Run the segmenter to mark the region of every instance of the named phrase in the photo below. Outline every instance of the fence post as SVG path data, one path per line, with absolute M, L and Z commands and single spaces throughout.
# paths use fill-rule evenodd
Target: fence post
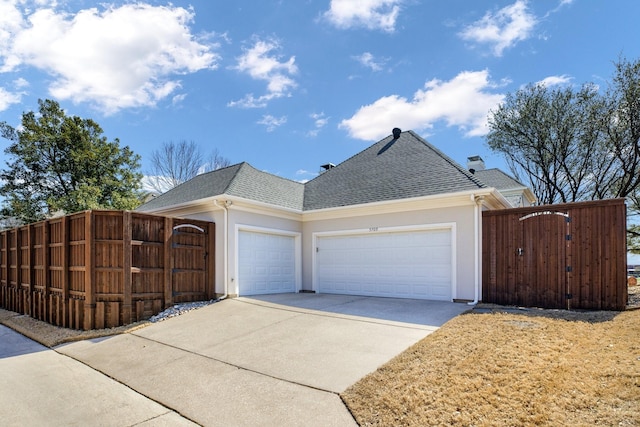
M 35 277 L 35 271 L 34 266 L 35 262 L 34 247 L 34 227 L 33 223 L 28 225 L 27 236 L 28 241 L 27 250 L 27 255 L 29 266 L 28 278 L 27 291 L 27 299 L 25 303 L 26 304 L 25 308 L 26 312 L 29 316 L 33 317 L 33 297 Z
M 51 277 L 50 264 L 51 239 L 50 234 L 50 224 L 49 220 L 44 221 L 43 232 L 44 260 L 44 264 L 45 276 L 43 290 L 39 304 L 40 308 L 40 320 L 46 321 L 48 317 L 49 307 L 48 303 L 50 290 Z
M 132 215 L 130 211 L 124 211 L 123 214 L 123 295 L 122 318 L 122 324 L 127 324 L 132 323 L 132 241 Z
M 68 327 L 71 325 L 71 319 L 69 313 L 70 309 L 69 280 L 69 253 L 70 247 L 69 224 L 69 216 L 64 216 L 61 223 L 62 243 L 63 245 L 61 257 L 62 269 L 61 273 L 62 275 L 61 281 L 62 291 L 62 327 Z
M 207 258 L 206 261 L 206 269 L 207 271 L 205 280 L 207 281 L 207 299 L 213 299 L 216 295 L 215 270 L 216 250 L 215 241 L 216 237 L 215 230 L 215 223 L 208 224 L 206 238 L 207 238 L 206 247 Z
M 85 218 L 85 246 L 84 250 L 85 266 L 85 286 L 84 321 L 83 330 L 90 330 L 94 328 L 95 322 L 95 317 L 96 305 L 93 280 L 94 236 L 93 211 L 86 211 L 84 216 Z
M 172 254 L 173 220 L 172 218 L 165 217 L 164 234 L 164 304 L 163 308 L 170 308 L 173 304 L 173 294 L 172 275 L 173 277 L 172 269 L 173 267 L 172 262 L 173 258 Z
M 1 231 L 2 249 L 0 252 L 0 269 L 1 267 L 0 285 L 2 289 L 0 296 L 0 303 L 4 309 L 8 309 L 8 274 L 7 251 L 7 238 L 8 230 Z

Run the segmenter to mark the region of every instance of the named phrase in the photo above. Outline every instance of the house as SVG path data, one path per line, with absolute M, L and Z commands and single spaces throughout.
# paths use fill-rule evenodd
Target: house
M 304 184 L 279 177 L 256 169 L 247 163 L 241 163 L 200 175 L 151 200 L 140 207 L 139 211 L 216 222 L 216 293 L 220 295 L 249 295 L 292 292 L 312 292 L 455 301 L 477 301 L 480 295 L 482 210 L 512 207 L 500 189 L 483 182 L 483 174 L 465 169 L 412 131 L 401 132 L 397 127 L 392 134 L 338 165 L 327 164 L 320 175 Z M 529 190 L 521 189 L 522 196 Z

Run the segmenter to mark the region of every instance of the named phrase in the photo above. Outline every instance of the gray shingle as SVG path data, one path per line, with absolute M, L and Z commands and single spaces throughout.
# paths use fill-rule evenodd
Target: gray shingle
M 198 200 L 225 194 L 253 200 L 284 207 L 302 210 L 304 184 L 282 178 L 256 169 L 245 162 L 238 164 L 199 175 L 188 181 L 164 193 L 138 208 L 139 211 L 149 211 L 187 203 Z
M 292 209 L 302 210 L 303 197 L 304 193 L 304 184 L 273 175 L 256 169 L 247 163 L 243 163 L 242 168 L 228 187 L 226 194 Z
M 155 210 L 224 194 L 298 210 L 311 210 L 466 191 L 486 187 L 479 179 L 412 131 L 401 132 L 398 139 L 389 136 L 305 184 L 285 179 L 256 169 L 247 163 L 242 163 L 200 175 L 163 194 L 138 208 L 141 212 Z
M 391 135 L 310 181 L 306 183 L 304 209 L 309 210 L 426 196 L 478 189 L 486 186 L 470 173 L 412 131 L 402 132 L 396 141 Z
M 243 163 L 238 164 L 199 175 L 188 181 L 181 184 L 149 201 L 136 209 L 139 211 L 151 211 L 171 206 L 180 205 L 197 200 L 224 194 L 227 188 L 243 165 Z
M 494 168 L 475 171 L 475 175 L 480 181 L 484 182 L 487 186 L 495 188 L 499 190 L 505 190 L 522 189 L 526 188 L 523 184 L 499 169 Z

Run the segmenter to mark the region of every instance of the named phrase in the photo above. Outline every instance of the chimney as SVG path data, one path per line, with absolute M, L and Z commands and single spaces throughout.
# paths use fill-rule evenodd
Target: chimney
M 399 138 L 402 131 L 400 130 L 402 129 L 395 127 L 397 128 L 393 128 L 392 132 L 394 139 L 398 139 Z
M 471 173 L 475 173 L 475 171 L 480 170 L 485 170 L 485 164 L 483 160 L 480 156 L 476 155 L 477 156 L 471 156 L 467 158 L 467 167 Z

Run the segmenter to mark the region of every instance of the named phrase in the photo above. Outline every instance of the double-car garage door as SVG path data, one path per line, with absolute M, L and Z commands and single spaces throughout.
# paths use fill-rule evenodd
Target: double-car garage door
M 439 300 L 452 300 L 452 243 L 451 228 L 393 232 L 379 232 L 337 235 L 319 235 L 315 240 L 316 245 L 314 258 L 315 286 L 318 293 L 328 293 Z M 240 230 L 238 237 L 238 275 L 240 296 L 272 293 L 296 292 L 296 245 L 294 236 Z
M 451 229 L 437 229 L 406 232 L 376 233 L 353 235 L 318 237 L 316 252 L 317 285 L 319 292 L 373 296 L 438 300 L 451 300 L 452 272 Z

